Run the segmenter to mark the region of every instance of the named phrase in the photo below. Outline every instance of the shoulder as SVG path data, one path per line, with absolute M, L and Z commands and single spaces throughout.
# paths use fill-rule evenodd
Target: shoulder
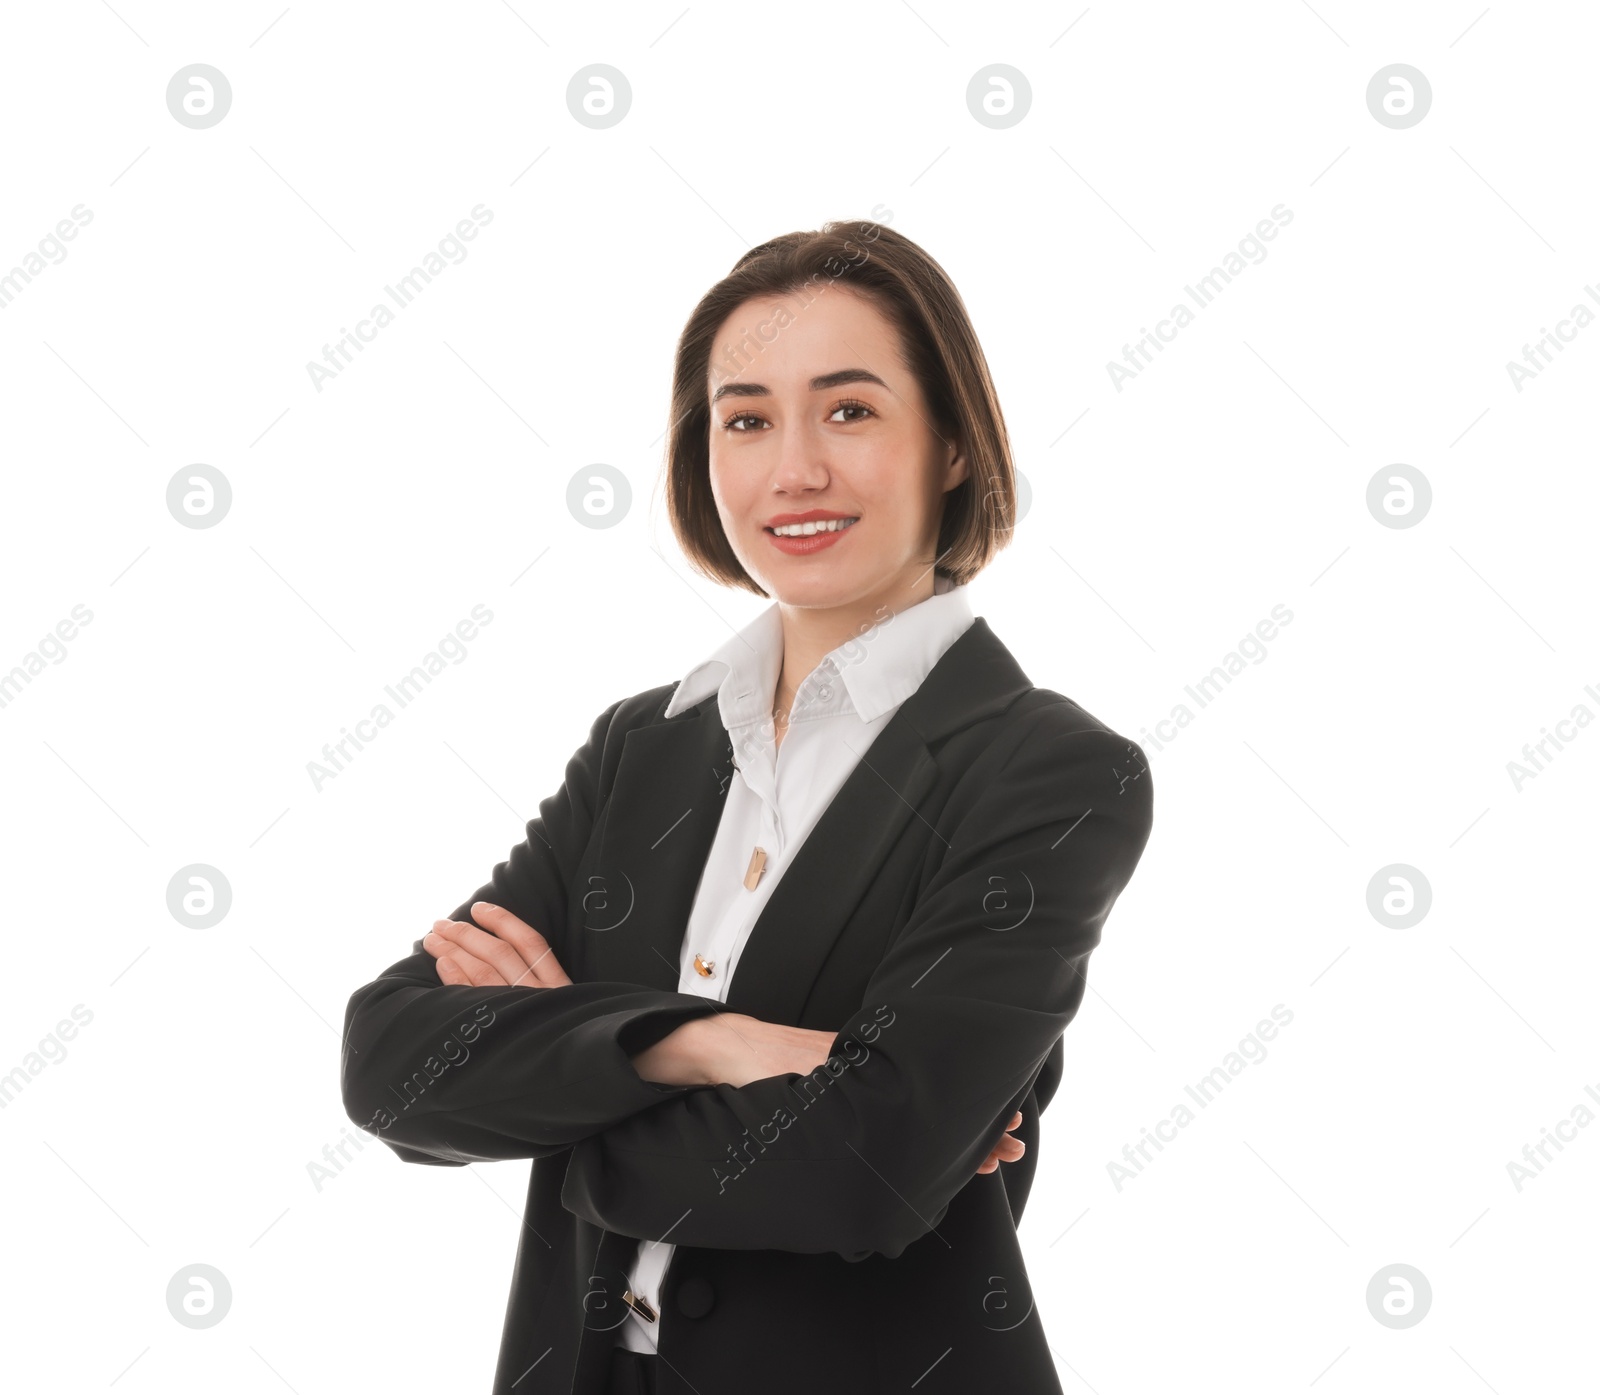
M 619 760 L 628 733 L 636 729 L 658 725 L 665 721 L 689 722 L 699 706 L 677 714 L 671 719 L 665 718 L 664 712 L 678 684 L 674 682 L 656 686 L 614 701 L 594 719 L 583 753 L 604 772 L 612 771 Z M 705 701 L 716 702 L 713 695 Z
M 1089 711 L 1070 697 L 1048 688 L 1031 687 L 1014 705 L 1008 715 L 1013 723 L 1025 725 L 1041 736 L 1064 736 L 1074 734 L 1098 734 L 1118 740 L 1126 739 L 1110 724 Z
M 1068 696 L 1054 690 L 1030 686 L 1001 713 L 985 722 L 992 755 L 1008 766 L 1029 759 L 1031 754 L 1049 753 L 1055 758 L 1074 759 L 1080 752 L 1125 753 L 1143 763 L 1144 752 L 1139 744 Z
M 1153 824 L 1153 784 L 1142 745 L 1064 694 L 1031 685 L 1002 711 L 969 730 L 963 750 L 946 752 L 946 761 L 959 768 L 956 804 L 987 817 L 1008 818 L 1012 810 L 1054 810 L 1074 815 L 1091 811 L 1127 825 L 1131 843 L 1142 848 Z
M 637 728 L 654 725 L 664 720 L 664 710 L 677 686 L 676 682 L 655 687 L 613 701 L 592 723 L 586 748 L 591 755 L 597 757 L 614 752 L 619 753 L 627 733 Z M 688 713 L 679 714 L 674 720 L 685 720 Z
M 673 683 L 658 686 L 615 700 L 592 720 L 587 736 L 569 759 L 566 778 L 569 788 L 586 790 L 585 798 L 595 807 L 608 796 L 621 764 L 628 734 L 636 729 L 655 725 L 663 720 L 663 711 L 677 685 Z M 671 720 L 689 720 L 688 712 Z
M 665 710 L 678 686 L 675 681 L 650 688 L 618 700 L 606 712 L 611 730 L 621 734 L 639 727 L 655 725 L 667 720 L 686 720 L 698 708 L 689 708 L 670 719 L 665 718 Z M 716 701 L 714 695 L 705 701 Z

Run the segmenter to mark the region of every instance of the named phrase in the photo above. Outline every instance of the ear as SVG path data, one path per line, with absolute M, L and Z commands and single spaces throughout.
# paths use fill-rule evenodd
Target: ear
M 970 470 L 968 460 L 958 441 L 950 440 L 945 443 L 944 450 L 946 469 L 943 491 L 948 492 L 958 486 L 970 476 Z

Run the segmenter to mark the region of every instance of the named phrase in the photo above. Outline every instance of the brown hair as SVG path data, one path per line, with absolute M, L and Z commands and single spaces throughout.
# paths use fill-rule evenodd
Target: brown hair
M 944 496 L 935 570 L 960 585 L 970 580 L 1007 544 L 1015 525 L 1015 476 L 1005 424 L 987 364 L 960 295 L 940 265 L 911 239 L 879 224 L 828 222 L 819 230 L 788 233 L 748 250 L 700 300 L 683 329 L 676 351 L 667 456 L 667 501 L 671 526 L 693 569 L 710 580 L 768 595 L 737 560 L 722 527 L 709 483 L 710 359 L 716 333 L 737 307 L 752 297 L 817 292 L 838 283 L 870 298 L 899 331 L 905 365 L 918 382 L 936 430 L 944 439 L 956 442 L 968 457 L 969 477 Z

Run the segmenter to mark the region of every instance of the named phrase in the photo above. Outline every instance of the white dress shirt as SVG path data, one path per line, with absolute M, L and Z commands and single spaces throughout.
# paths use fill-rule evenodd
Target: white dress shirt
M 680 953 L 679 991 L 726 1001 L 730 982 L 751 929 L 802 844 L 871 743 L 939 659 L 973 622 L 965 589 L 936 574 L 934 596 L 878 622 L 825 656 L 797 689 L 783 741 L 774 749 L 771 708 L 783 661 L 782 622 L 777 602 L 683 677 L 664 713 L 669 717 L 717 693 L 720 716 L 730 738 L 736 770 L 698 888 Z M 655 1354 L 661 1323 L 672 1320 L 661 1310 L 658 1290 L 675 1246 L 645 1239 L 628 1274 L 629 1288 L 659 1314 L 651 1323 L 630 1309 L 617 1340 L 634 1351 Z M 756 847 L 765 850 L 765 865 L 753 890 L 743 885 Z M 697 955 L 713 967 L 704 977 L 694 964 Z

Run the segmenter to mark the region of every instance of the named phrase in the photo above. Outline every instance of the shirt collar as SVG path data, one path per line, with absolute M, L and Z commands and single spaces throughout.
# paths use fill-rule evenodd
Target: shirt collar
M 936 574 L 934 595 L 877 623 L 827 654 L 795 695 L 797 706 L 809 691 L 835 673 L 842 680 L 855 713 L 869 723 L 901 704 L 916 691 L 936 662 L 973 621 L 966 585 L 956 586 L 946 577 Z M 663 715 L 669 718 L 716 692 L 723 724 L 729 732 L 741 725 L 770 718 L 771 701 L 781 669 L 783 640 L 780 608 L 775 601 L 682 677 Z

